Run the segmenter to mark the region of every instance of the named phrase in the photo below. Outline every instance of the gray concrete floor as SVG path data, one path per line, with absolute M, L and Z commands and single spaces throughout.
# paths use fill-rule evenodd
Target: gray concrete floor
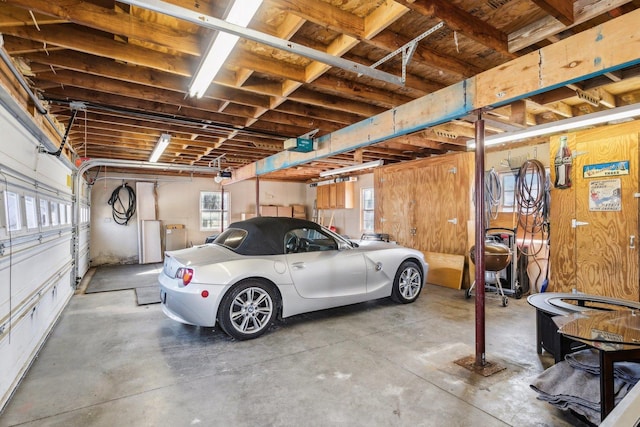
M 502 307 L 498 300 L 487 298 L 486 359 L 507 368 L 487 378 L 454 364 L 455 360 L 475 354 L 474 303 L 460 291 L 429 285 L 415 304 L 399 305 L 383 300 L 293 317 L 278 324 L 260 339 L 237 343 L 218 330 L 181 325 L 163 316 L 159 305 L 136 306 L 134 290 L 75 295 L 34 363 L 0 417 L 0 426 L 403 426 L 554 426 L 585 425 L 576 418 L 536 399 L 536 393 L 528 387 L 532 379 L 553 363 L 549 356 L 535 354 L 535 310 L 523 300 L 510 299 L 508 307 Z

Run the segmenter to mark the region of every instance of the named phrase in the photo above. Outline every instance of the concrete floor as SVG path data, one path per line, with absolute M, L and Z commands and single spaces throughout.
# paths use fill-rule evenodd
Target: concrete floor
M 454 364 L 455 360 L 475 354 L 474 302 L 464 298 L 463 292 L 429 285 L 415 304 L 399 305 L 383 300 L 293 317 L 278 324 L 260 339 L 236 343 L 220 331 L 183 325 L 164 317 L 158 304 L 137 307 L 133 290 L 75 295 L 35 362 L 0 417 L 0 426 L 361 426 L 584 426 L 580 420 L 536 399 L 536 393 L 528 387 L 532 379 L 553 363 L 549 355 L 537 356 L 535 344 L 535 311 L 524 299 L 511 299 L 505 309 L 497 299 L 487 299 L 486 358 L 507 368 L 486 378 Z

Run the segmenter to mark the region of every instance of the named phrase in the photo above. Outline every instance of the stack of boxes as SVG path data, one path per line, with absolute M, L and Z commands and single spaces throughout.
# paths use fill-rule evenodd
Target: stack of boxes
M 266 217 L 292 217 L 297 218 L 306 219 L 305 206 L 303 205 L 282 206 L 272 205 L 260 205 L 260 215 Z

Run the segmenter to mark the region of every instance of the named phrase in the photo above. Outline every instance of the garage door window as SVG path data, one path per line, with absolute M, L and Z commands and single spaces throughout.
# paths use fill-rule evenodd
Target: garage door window
M 22 226 L 20 211 L 19 196 L 17 193 L 6 191 L 5 194 L 5 207 L 6 221 L 7 227 L 9 231 L 17 231 L 21 230 Z
M 230 200 L 228 191 L 224 193 L 224 203 L 222 203 L 222 192 L 203 192 L 200 193 L 200 227 L 201 231 L 223 231 L 228 225 L 228 214 L 230 206 Z

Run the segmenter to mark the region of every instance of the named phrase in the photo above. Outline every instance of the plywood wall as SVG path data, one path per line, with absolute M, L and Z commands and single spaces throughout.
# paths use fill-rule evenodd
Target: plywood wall
M 445 155 L 402 164 L 379 168 L 375 171 L 374 180 L 376 199 L 376 231 L 389 234 L 391 238 L 400 244 L 426 252 L 467 256 L 469 250 L 467 223 L 473 219 L 473 206 L 474 152 Z M 465 275 L 464 283 L 468 283 L 468 276 Z
M 585 204 L 589 196 L 582 170 L 578 166 L 582 163 L 579 157 L 571 171 L 572 187 L 568 189 L 557 189 L 552 185 L 550 213 L 551 222 L 550 235 L 550 272 L 549 291 L 558 292 L 569 292 L 573 290 L 618 298 L 638 300 L 638 289 L 639 285 L 637 275 L 638 263 L 637 254 L 628 251 L 628 235 L 638 235 L 637 221 L 632 225 L 626 224 L 630 215 L 637 217 L 638 206 L 632 192 L 638 192 L 638 183 L 623 184 L 623 211 L 618 213 L 606 213 L 601 215 L 610 219 L 608 226 L 603 226 L 606 222 L 594 221 L 587 227 L 580 227 L 581 239 L 585 240 L 584 233 L 591 233 L 592 237 L 586 236 L 587 245 L 579 250 L 589 250 L 592 257 L 606 258 L 606 262 L 598 268 L 592 268 L 587 272 L 580 273 L 587 268 L 578 262 L 579 256 L 576 229 L 571 226 L 572 219 L 577 219 L 579 202 Z M 600 158 L 611 161 L 629 160 L 631 173 L 637 175 L 637 166 L 637 143 L 640 126 L 636 121 L 624 124 L 566 134 L 568 145 L 574 155 L 594 155 L 600 153 Z M 603 140 L 603 147 L 595 146 L 592 153 L 580 152 L 587 141 L 598 143 Z M 550 155 L 552 159 L 560 146 L 560 137 L 551 137 Z M 623 280 L 611 277 L 623 270 L 626 272 Z M 634 150 L 628 149 L 630 140 L 636 141 Z M 620 229 L 624 229 L 624 236 L 616 240 L 615 235 L 619 234 Z M 551 175 L 552 183 L 556 180 L 555 171 L 552 166 Z M 620 177 L 629 181 L 630 177 Z

